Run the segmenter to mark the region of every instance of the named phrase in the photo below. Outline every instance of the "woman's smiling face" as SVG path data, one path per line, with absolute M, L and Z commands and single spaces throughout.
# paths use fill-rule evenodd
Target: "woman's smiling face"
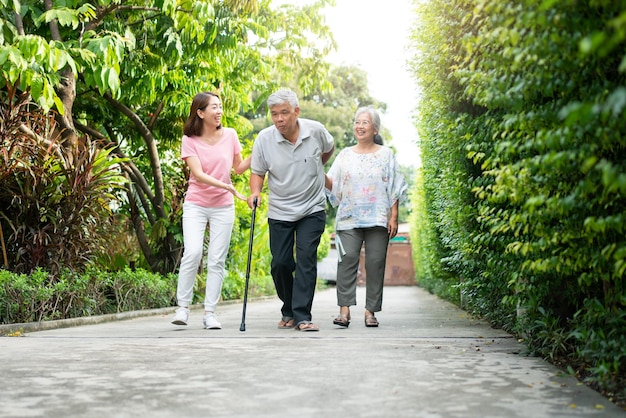
M 374 126 L 372 122 L 371 117 L 368 112 L 361 112 L 358 116 L 354 122 L 353 128 L 354 134 L 357 140 L 360 141 L 364 139 L 369 139 L 373 140 L 374 135 L 376 134 Z
M 217 97 L 211 96 L 207 105 L 202 109 L 198 109 L 198 115 L 204 122 L 214 126 L 220 126 L 221 123 L 222 111 L 223 113 L 221 100 Z

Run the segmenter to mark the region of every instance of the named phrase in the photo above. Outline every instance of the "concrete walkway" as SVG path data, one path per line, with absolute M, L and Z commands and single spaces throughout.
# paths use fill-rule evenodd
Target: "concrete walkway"
M 224 329 L 208 331 L 201 328 L 202 310 L 192 310 L 190 326 L 182 327 L 171 325 L 172 309 L 148 316 L 126 315 L 127 319 L 26 333 L 21 337 L 0 337 L 0 373 L 3 385 L 0 395 L 0 417 L 298 417 L 464 417 L 626 417 L 626 412 L 574 379 L 560 375 L 557 369 L 544 361 L 523 355 L 524 347 L 510 335 L 471 318 L 462 311 L 417 287 L 386 287 L 383 312 L 379 313 L 380 328 L 365 328 L 363 321 L 364 288 L 358 290 L 359 307 L 353 308 L 351 326 L 345 330 L 331 324 L 337 312 L 334 287 L 317 293 L 313 307 L 314 321 L 322 328 L 316 333 L 277 329 L 280 302 L 275 298 L 248 302 L 246 332 L 240 332 L 242 303 L 220 304 L 218 313 Z

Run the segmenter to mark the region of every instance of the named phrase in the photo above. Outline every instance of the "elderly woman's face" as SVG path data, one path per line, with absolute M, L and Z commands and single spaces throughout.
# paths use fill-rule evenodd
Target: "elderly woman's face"
M 368 112 L 363 112 L 357 116 L 354 122 L 353 129 L 355 137 L 358 141 L 365 140 L 372 140 L 376 132 L 370 116 Z

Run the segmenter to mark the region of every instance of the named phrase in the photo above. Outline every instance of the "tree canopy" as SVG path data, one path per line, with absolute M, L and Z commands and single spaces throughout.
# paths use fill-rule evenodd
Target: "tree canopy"
M 252 130 L 251 124 L 239 115 L 258 108 L 268 94 L 292 76 L 292 68 L 308 68 L 299 78 L 300 88 L 307 93 L 315 86 L 327 86 L 324 76 L 328 67 L 323 58 L 334 43 L 319 11 L 333 1 L 323 0 L 301 7 L 287 5 L 273 9 L 270 1 L 202 1 L 184 0 L 130 1 L 102 0 L 91 3 L 72 0 L 18 1 L 0 0 L 0 70 L 8 87 L 27 92 L 44 111 L 53 110 L 63 139 L 58 145 L 67 148 L 79 148 L 86 137 L 99 140 L 102 145 L 111 147 L 129 181 L 122 208 L 130 215 L 145 262 L 155 271 L 173 271 L 180 253 L 177 224 L 184 183 L 184 169 L 176 158 L 182 124 L 186 117 L 191 99 L 198 91 L 218 91 L 225 105 L 224 124 L 237 129 L 242 137 Z

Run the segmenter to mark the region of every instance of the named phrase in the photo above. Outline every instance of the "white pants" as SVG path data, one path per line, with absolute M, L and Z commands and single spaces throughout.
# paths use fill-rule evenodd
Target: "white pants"
M 188 307 L 192 300 L 194 287 L 199 265 L 202 259 L 204 238 L 207 222 L 209 226 L 209 244 L 207 254 L 207 268 L 206 289 L 204 305 L 206 311 L 214 312 L 221 295 L 222 285 L 225 272 L 225 260 L 228 252 L 235 215 L 234 205 L 214 208 L 206 208 L 190 203 L 183 203 L 183 222 L 184 250 L 179 271 L 177 290 L 177 299 L 178 305 Z

